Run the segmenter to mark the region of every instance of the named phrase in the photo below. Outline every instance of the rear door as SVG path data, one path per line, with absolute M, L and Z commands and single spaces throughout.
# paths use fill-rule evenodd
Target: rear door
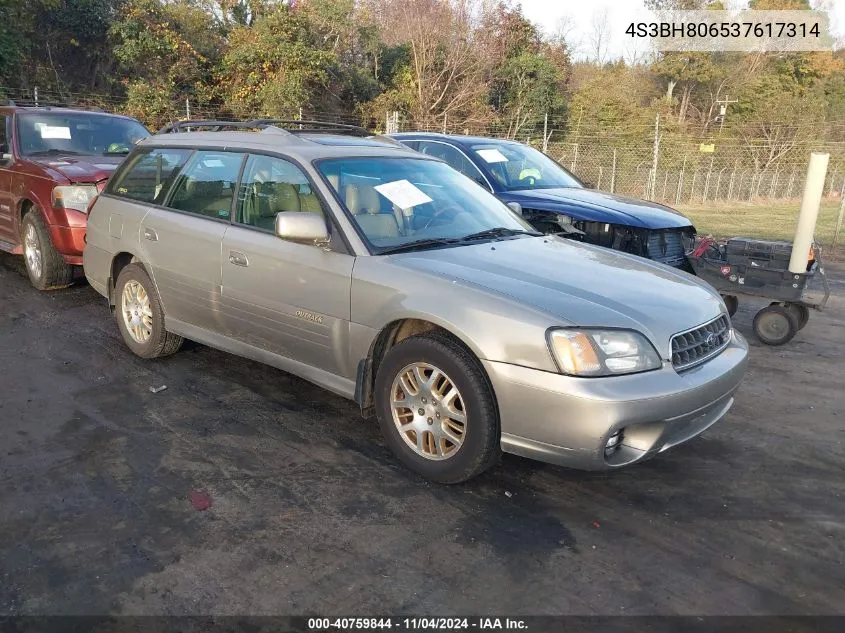
M 140 241 L 155 280 L 168 320 L 176 320 L 219 333 L 223 325 L 221 307 L 221 244 L 229 224 L 236 185 L 244 157 L 242 153 L 215 151 L 196 151 L 188 160 L 172 184 L 162 206 L 151 206 L 140 227 Z
M 223 308 L 225 316 L 225 331 L 228 336 L 331 373 L 349 377 L 348 340 L 351 280 L 354 257 L 343 252 L 339 243 L 330 252 L 314 245 L 289 242 L 276 237 L 274 227 L 276 213 L 308 212 L 327 217 L 324 204 L 306 175 L 293 162 L 274 156 L 250 155 L 246 161 L 235 211 L 235 221 L 223 238 L 222 276 Z

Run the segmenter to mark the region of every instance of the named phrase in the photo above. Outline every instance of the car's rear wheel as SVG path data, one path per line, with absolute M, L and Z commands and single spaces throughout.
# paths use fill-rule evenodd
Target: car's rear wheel
M 182 337 L 166 331 L 164 327 L 164 313 L 154 285 L 143 267 L 138 264 L 129 264 L 120 271 L 115 286 L 115 314 L 119 329 L 128 347 L 137 355 L 143 358 L 156 358 L 170 355 L 178 351 L 183 341 Z
M 46 290 L 66 287 L 72 282 L 74 270 L 72 266 L 66 263 L 53 245 L 45 223 L 38 210 L 33 208 L 26 213 L 21 224 L 21 235 L 24 253 L 25 266 L 32 285 L 39 290 Z
M 458 483 L 474 477 L 494 464 L 500 453 L 500 426 L 492 390 L 477 359 L 462 346 L 445 335 L 428 333 L 406 339 L 390 349 L 380 364 L 376 378 L 375 395 L 378 419 L 387 444 L 406 466 L 428 479 L 442 483 Z

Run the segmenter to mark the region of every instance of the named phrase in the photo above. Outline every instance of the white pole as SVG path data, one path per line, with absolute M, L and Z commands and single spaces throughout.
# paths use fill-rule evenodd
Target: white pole
M 840 192 L 840 205 L 838 213 L 838 217 L 831 246 L 831 250 L 834 250 L 843 224 L 843 217 L 845 214 L 845 178 L 844 176 Z
M 829 158 L 829 153 L 812 152 L 809 161 L 804 193 L 796 229 L 789 266 L 789 271 L 793 273 L 806 273 L 808 254 L 811 248 L 825 182 Z

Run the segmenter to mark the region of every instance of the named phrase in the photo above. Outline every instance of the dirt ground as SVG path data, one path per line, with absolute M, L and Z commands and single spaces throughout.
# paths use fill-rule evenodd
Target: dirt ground
M 581 473 L 505 455 L 500 466 L 466 485 L 447 487 L 427 483 L 400 467 L 384 447 L 374 421 L 363 421 L 355 405 L 278 370 L 191 343 L 169 360 L 151 362 L 135 358 L 123 344 L 104 301 L 84 283 L 63 291 L 39 294 L 23 278 L 19 260 L 0 255 L 0 615 L 37 614 L 502 614 L 845 614 L 845 267 L 831 268 L 835 293 L 826 312 L 812 314 L 809 325 L 787 347 L 767 348 L 752 338 L 752 304 L 742 304 L 734 323 L 752 344 L 750 371 L 728 416 L 706 434 L 647 463 L 612 474 Z M 198 512 L 188 500 L 192 490 L 209 493 L 213 507 Z M 168 386 L 154 395 L 149 387 Z

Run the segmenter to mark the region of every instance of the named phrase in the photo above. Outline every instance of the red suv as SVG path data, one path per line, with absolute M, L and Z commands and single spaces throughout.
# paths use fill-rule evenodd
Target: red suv
M 92 111 L 45 107 L 21 107 L 11 104 L 0 107 L 0 250 L 23 255 L 32 285 L 41 290 L 66 286 L 72 282 L 75 267 L 81 266 L 88 206 L 103 188 L 110 175 L 137 141 L 150 134 L 138 120 L 123 116 Z

